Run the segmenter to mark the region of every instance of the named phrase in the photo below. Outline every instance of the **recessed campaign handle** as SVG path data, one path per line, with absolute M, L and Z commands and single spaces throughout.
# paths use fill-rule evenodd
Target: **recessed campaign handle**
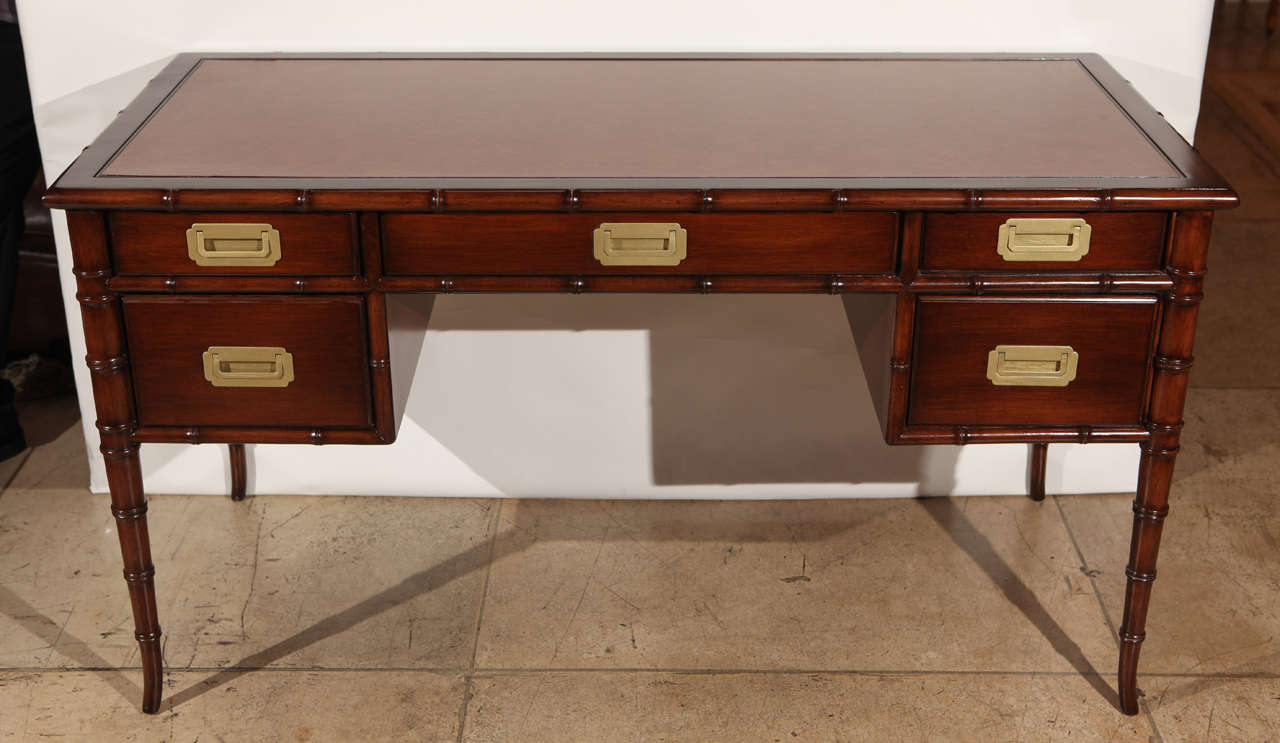
M 1071 262 L 1080 261 L 1089 251 L 1091 227 L 1084 219 L 1011 218 L 999 227 L 997 251 L 1005 261 L 1026 261 Z
M 215 387 L 253 387 L 280 388 L 288 386 L 294 379 L 293 355 L 281 347 L 210 346 L 203 354 L 204 377 Z
M 280 234 L 269 224 L 223 223 L 194 223 L 186 232 L 189 258 L 199 266 L 272 266 L 281 259 Z
M 998 345 L 988 353 L 987 377 L 995 386 L 1026 386 L 1065 387 L 1076 378 L 1079 355 L 1071 346 Z
M 593 232 L 594 256 L 603 266 L 676 266 L 687 256 L 687 231 L 677 223 L 603 223 Z

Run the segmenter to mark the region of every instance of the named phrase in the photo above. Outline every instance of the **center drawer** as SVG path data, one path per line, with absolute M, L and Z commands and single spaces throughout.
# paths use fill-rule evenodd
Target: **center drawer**
M 139 425 L 146 426 L 250 426 L 368 428 L 372 426 L 366 314 L 362 297 L 211 297 L 198 299 L 154 296 L 129 296 L 122 300 Z
M 908 421 L 912 424 L 983 425 L 1121 425 L 1142 423 L 1157 316 L 1158 299 L 1150 296 L 1127 297 L 1058 297 L 1030 299 L 994 297 L 922 297 L 917 302 Z
M 888 273 L 894 272 L 897 219 L 893 213 L 571 213 L 563 214 L 387 214 L 382 217 L 383 268 L 386 275 L 516 275 L 523 274 L 578 275 L 638 274 L 706 275 Z

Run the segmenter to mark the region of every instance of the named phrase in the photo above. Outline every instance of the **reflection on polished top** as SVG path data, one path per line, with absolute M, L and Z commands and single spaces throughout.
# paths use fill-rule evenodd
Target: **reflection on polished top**
M 107 176 L 197 177 L 436 178 L 1040 178 L 1175 177 L 1182 175 L 1135 125 L 1084 65 L 1074 59 L 604 59 L 212 58 L 203 60 L 99 174 Z

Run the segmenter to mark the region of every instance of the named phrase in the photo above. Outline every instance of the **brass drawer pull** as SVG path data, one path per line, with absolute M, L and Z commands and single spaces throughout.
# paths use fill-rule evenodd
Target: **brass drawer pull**
M 997 345 L 988 355 L 987 377 L 995 386 L 1024 386 L 1065 387 L 1076 378 L 1079 355 L 1071 346 L 1047 346 Z
M 1011 218 L 999 227 L 997 251 L 1005 261 L 1052 261 L 1069 262 L 1080 261 L 1089 251 L 1091 227 L 1084 219 L 1075 218 L 1070 219 Z
M 687 231 L 677 223 L 603 223 L 594 232 L 594 257 L 604 266 L 675 266 L 685 259 L 687 250 Z
M 288 386 L 294 379 L 293 356 L 281 347 L 210 346 L 203 354 L 204 377 L 215 387 L 267 387 L 280 388 Z
M 269 224 L 224 223 L 194 223 L 186 232 L 189 258 L 199 266 L 271 266 L 281 259 L 280 234 Z

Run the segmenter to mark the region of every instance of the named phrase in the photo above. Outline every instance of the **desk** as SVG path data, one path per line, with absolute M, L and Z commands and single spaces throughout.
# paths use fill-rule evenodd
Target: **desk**
M 888 444 L 1026 443 L 1033 446 L 1030 495 L 1043 499 L 1045 448 L 1052 442 L 1134 442 L 1142 446 L 1117 680 L 1122 710 L 1137 713 L 1136 671 L 1179 433 L 1213 210 L 1235 205 L 1235 192 L 1102 59 L 1094 55 L 681 56 L 180 55 L 58 179 L 45 202 L 67 211 L 101 439 L 143 664 L 143 710 L 154 713 L 161 703 L 162 657 L 138 449 L 145 442 L 230 443 L 235 497 L 244 495 L 244 443 L 387 444 L 395 438 L 384 296 L 397 292 L 826 292 L 841 294 Z

